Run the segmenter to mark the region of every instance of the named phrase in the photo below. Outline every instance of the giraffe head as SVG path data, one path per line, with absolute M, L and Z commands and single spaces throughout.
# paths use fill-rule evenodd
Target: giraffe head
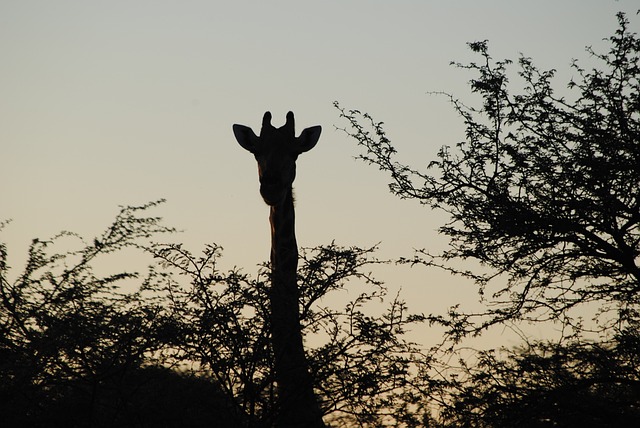
M 257 161 L 261 195 L 266 203 L 271 206 L 277 205 L 284 200 L 291 188 L 296 174 L 296 162 L 298 155 L 311 149 L 315 146 L 320 136 L 321 126 L 314 126 L 303 130 L 299 137 L 295 137 L 294 122 L 294 116 L 292 112 L 288 112 L 286 116 L 286 123 L 278 129 L 271 125 L 271 112 L 266 112 L 263 117 L 262 127 L 259 136 L 256 136 L 252 129 L 243 125 L 233 124 L 233 131 L 236 139 L 243 148 L 254 154 Z

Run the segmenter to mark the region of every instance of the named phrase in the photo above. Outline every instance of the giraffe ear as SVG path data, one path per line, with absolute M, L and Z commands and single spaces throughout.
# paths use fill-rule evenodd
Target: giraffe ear
M 244 125 L 234 124 L 233 127 L 233 132 L 237 141 L 240 145 L 242 147 L 251 153 L 255 153 L 256 148 L 259 138 L 255 134 L 252 129 Z
M 302 153 L 311 150 L 317 143 L 319 139 L 321 132 L 321 126 L 315 126 L 304 129 L 301 134 L 297 139 L 297 148 L 298 153 Z

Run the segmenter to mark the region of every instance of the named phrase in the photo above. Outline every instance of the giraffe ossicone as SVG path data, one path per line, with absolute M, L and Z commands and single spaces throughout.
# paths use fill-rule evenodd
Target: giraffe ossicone
M 233 131 L 236 138 L 241 147 L 254 154 L 258 165 L 260 185 L 260 192 L 265 202 L 271 206 L 275 205 L 283 201 L 295 178 L 296 168 L 295 163 L 299 154 L 311 150 L 318 142 L 321 132 L 321 126 L 315 126 L 304 129 L 299 136 L 295 138 L 295 131 L 294 116 L 292 112 L 288 112 L 286 116 L 286 122 L 281 128 L 275 128 L 271 123 L 272 116 L 270 112 L 266 112 L 263 117 L 262 126 L 258 137 L 250 127 L 237 124 L 233 125 Z

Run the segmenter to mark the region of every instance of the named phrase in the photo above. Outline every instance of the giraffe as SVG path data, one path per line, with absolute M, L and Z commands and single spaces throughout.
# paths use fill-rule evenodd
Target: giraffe
M 297 282 L 298 251 L 295 233 L 295 216 L 292 186 L 296 173 L 296 160 L 298 155 L 314 148 L 320 136 L 321 126 L 314 126 L 303 130 L 299 137 L 295 137 L 293 112 L 287 112 L 285 125 L 277 129 L 271 125 L 271 112 L 265 112 L 260 135 L 256 136 L 252 129 L 243 125 L 233 124 L 233 132 L 240 146 L 252 153 L 257 160 L 261 197 L 270 208 L 271 242 L 271 287 L 269 293 L 271 312 L 270 325 L 278 395 L 278 413 L 276 427 L 324 427 L 321 410 L 313 390 L 313 382 L 304 351 L 299 314 L 299 293 Z

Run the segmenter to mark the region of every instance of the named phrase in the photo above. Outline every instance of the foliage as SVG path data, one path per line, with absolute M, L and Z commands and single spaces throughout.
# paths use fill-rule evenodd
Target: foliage
M 483 298 L 493 284 L 503 284 L 489 295 L 489 308 L 485 313 L 467 314 L 453 307 L 448 316 L 432 317 L 432 321 L 446 325 L 452 337 L 458 339 L 470 332 L 478 333 L 491 325 L 511 320 L 543 321 L 556 319 L 578 328 L 572 314 L 574 308 L 594 305 L 613 322 L 605 327 L 627 320 L 639 303 L 640 287 L 640 86 L 639 76 L 640 39 L 628 29 L 629 21 L 620 12 L 617 31 L 608 40 L 611 46 L 608 53 L 600 54 L 587 49 L 602 67 L 586 70 L 574 62 L 572 68 L 577 77 L 567 85 L 571 98 L 555 94 L 551 83 L 556 70 L 540 71 L 529 58 L 521 57 L 518 62 L 523 91 L 515 95 L 511 94 L 508 75 L 511 60 L 494 61 L 489 54 L 487 41 L 470 43 L 469 47 L 481 57 L 482 62 L 454 65 L 477 74 L 470 82 L 471 91 L 482 99 L 480 107 L 471 107 L 450 95 L 446 95 L 466 125 L 466 139 L 454 148 L 443 147 L 424 172 L 395 162 L 396 150 L 384 132 L 383 123 L 374 121 L 370 115 L 337 107 L 350 126 L 347 131 L 365 151 L 359 158 L 377 166 L 391 176 L 390 191 L 402 198 L 415 199 L 428 206 L 446 211 L 451 220 L 438 230 L 450 239 L 450 248 L 438 256 L 423 250 L 403 262 L 438 266 L 473 279 L 478 285 Z M 455 267 L 454 260 L 476 261 L 490 270 L 465 271 Z
M 152 247 L 153 254 L 162 262 L 163 276 L 159 279 L 167 292 L 168 300 L 167 305 L 172 314 L 173 324 L 168 334 L 173 348 L 177 350 L 176 360 L 182 363 L 189 362 L 202 376 L 213 378 L 227 396 L 234 398 L 234 414 L 247 416 L 252 420 L 261 420 L 266 427 L 274 412 L 273 367 L 268 341 L 268 326 L 264 321 L 268 316 L 268 300 L 265 296 L 265 284 L 260 281 L 255 281 L 238 269 L 222 273 L 217 266 L 222 250 L 218 245 L 209 245 L 198 258 L 179 244 L 163 244 Z M 179 279 L 180 275 L 188 281 L 186 285 Z
M 157 202 L 138 207 L 124 207 L 104 234 L 88 243 L 73 233 L 65 232 L 49 240 L 33 240 L 23 273 L 11 282 L 5 244 L 0 245 L 0 411 L 7 426 L 205 426 L 215 420 L 218 426 L 272 426 L 276 409 L 272 347 L 269 338 L 268 284 L 271 267 L 263 265 L 255 279 L 236 268 L 223 272 L 218 266 L 223 248 L 209 244 L 200 256 L 195 256 L 180 244 L 153 244 L 152 239 L 175 230 L 162 226 L 159 218 L 145 215 Z M 416 365 L 422 364 L 417 346 L 403 339 L 406 327 L 422 321 L 423 317 L 407 314 L 405 303 L 395 296 L 381 315 L 371 307 L 385 301 L 386 289 L 364 269 L 382 263 L 371 256 L 376 249 L 343 248 L 334 244 L 302 250 L 299 274 L 301 297 L 301 318 L 314 377 L 326 417 L 336 425 L 380 426 L 393 425 L 418 426 L 424 412 L 410 392 Z M 132 251 L 155 262 L 144 273 L 122 272 L 100 276 L 96 272 L 105 256 L 124 253 L 131 259 Z M 347 287 L 361 290 L 339 310 L 322 304 L 329 293 L 347 293 Z
M 449 249 L 438 255 L 421 249 L 412 257 L 400 259 L 400 263 L 438 267 L 474 280 L 486 305 L 480 313 L 469 313 L 454 305 L 446 314 L 427 316 L 430 322 L 446 327 L 449 341 L 438 358 L 432 353 L 418 391 L 428 396 L 431 404 L 437 403 L 436 420 L 429 420 L 429 426 L 466 427 L 637 426 L 640 419 L 639 343 L 640 251 L 640 39 L 631 31 L 625 14 L 618 14 L 618 30 L 608 40 L 611 49 L 604 55 L 587 48 L 598 68 L 587 70 L 574 61 L 571 68 L 575 76 L 561 96 L 552 87 L 555 70 L 540 71 L 529 57 L 518 60 L 520 92 L 515 92 L 509 79 L 511 60 L 493 61 L 486 41 L 468 44 L 482 61 L 454 66 L 475 73 L 469 88 L 482 99 L 478 107 L 469 106 L 450 94 L 445 94 L 465 123 L 466 139 L 453 147 L 443 147 L 424 171 L 396 161 L 397 150 L 384 131 L 383 123 L 357 110 L 345 110 L 335 103 L 348 128 L 343 130 L 364 149 L 359 158 L 391 175 L 390 191 L 401 198 L 414 199 L 431 208 L 444 210 L 451 220 L 438 230 L 450 239 Z M 564 333 L 560 342 L 536 341 L 514 349 L 478 351 L 462 347 L 459 342 L 470 334 L 478 335 L 494 324 L 521 322 L 559 321 Z M 575 314 L 595 312 L 594 323 L 587 326 Z M 599 341 L 587 340 L 585 333 L 595 333 Z M 479 265 L 478 269 L 461 269 L 465 265 Z
M 303 312 L 302 320 L 307 336 L 309 331 L 325 339 L 323 345 L 311 349 L 311 362 L 326 412 L 332 412 L 334 421 L 343 416 L 346 426 L 419 426 L 425 415 L 425 409 L 417 409 L 421 397 L 415 395 L 414 387 L 420 381 L 412 371 L 428 362 L 418 345 L 407 341 L 404 337 L 407 328 L 420 324 L 424 319 L 423 315 L 409 314 L 405 302 L 396 295 L 380 315 L 372 315 L 367 308 L 368 303 L 376 300 L 383 301 L 387 294 L 384 285 L 360 269 L 380 261 L 368 259 L 376 248 L 364 249 L 354 247 L 342 248 L 332 245 L 303 252 L 300 273 L 303 307 L 312 309 Z M 343 309 L 333 309 L 325 305 L 319 305 L 319 301 L 330 292 L 343 292 L 356 289 L 353 279 L 361 279 L 360 289 L 367 284 L 373 287 L 372 291 L 365 289 L 354 299 L 348 302 Z
M 640 418 L 640 340 L 638 328 L 621 331 L 611 342 L 601 343 L 574 341 L 564 344 L 536 342 L 514 350 L 490 351 L 478 352 L 477 363 L 471 366 L 463 362 L 458 375 L 450 378 L 447 390 L 451 395 L 442 413 L 442 426 L 450 428 L 457 427 L 550 427 L 554 426 L 573 427 L 616 427 L 636 426 Z
M 203 387 L 206 382 L 143 366 L 160 365 L 166 362 L 166 339 L 163 335 L 169 315 L 151 281 L 155 274 L 152 269 L 145 277 L 135 272 L 120 272 L 103 276 L 96 274 L 94 267 L 109 254 L 140 250 L 144 240 L 174 231 L 161 225 L 159 218 L 139 215 L 159 203 L 155 202 L 143 206 L 122 208 L 112 225 L 98 238 L 88 243 L 73 233 L 64 232 L 49 240 L 34 240 L 30 247 L 24 271 L 14 281 L 10 281 L 6 245 L 1 247 L 0 260 L 0 405 L 4 426 L 158 426 L 158 417 L 163 414 L 167 423 L 168 403 L 177 411 L 183 407 L 190 387 L 195 395 L 196 388 L 213 390 L 210 396 L 215 398 L 216 384 Z M 152 389 L 168 382 L 175 391 L 183 389 L 182 397 L 173 397 L 170 390 L 152 394 Z M 202 426 L 197 419 L 185 418 L 186 426 Z M 214 409 L 216 404 L 205 398 L 206 408 Z M 139 284 L 132 292 L 125 292 L 132 282 Z
M 422 321 L 421 316 L 407 314 L 405 303 L 396 297 L 381 316 L 371 316 L 364 311 L 371 300 L 382 300 L 386 294 L 385 287 L 361 269 L 380 261 L 369 258 L 375 249 L 345 248 L 331 245 L 302 250 L 299 277 L 301 320 L 316 388 L 325 414 L 334 424 L 356 424 L 363 426 L 396 425 L 399 421 L 416 425 L 420 415 L 412 409 L 405 412 L 397 411 L 400 404 L 409 403 L 410 367 L 420 363 L 418 347 L 402 338 L 407 326 Z M 237 269 L 222 274 L 216 266 L 222 249 L 216 246 L 207 247 L 202 257 L 196 257 L 179 245 L 161 245 L 154 249 L 156 256 L 162 260 L 164 267 L 173 269 L 173 273 L 188 276 L 191 287 L 181 289 L 171 282 L 171 306 L 179 323 L 178 341 L 173 344 L 181 351 L 181 359 L 197 362 L 205 373 L 215 379 L 228 396 L 234 397 L 238 412 L 265 426 L 272 426 L 275 412 L 275 397 L 273 357 L 269 339 L 269 313 L 268 302 L 269 266 L 264 264 L 257 278 L 252 279 Z M 342 309 L 334 309 L 320 304 L 331 292 L 344 292 L 354 279 L 365 289 Z

